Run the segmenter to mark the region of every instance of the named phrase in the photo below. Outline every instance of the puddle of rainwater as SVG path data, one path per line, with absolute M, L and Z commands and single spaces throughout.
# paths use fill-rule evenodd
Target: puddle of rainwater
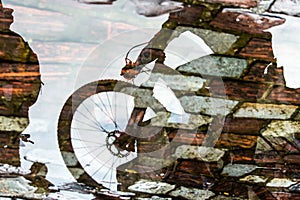
M 62 2 L 57 0 L 47 3 L 35 4 L 34 1 L 27 4 L 16 1 L 7 2 L 4 0 L 3 4 L 7 7 L 13 8 L 15 20 L 11 29 L 20 34 L 27 40 L 34 51 L 39 57 L 40 69 L 42 76 L 43 86 L 39 97 L 36 103 L 31 107 L 29 112 L 30 124 L 22 134 L 30 134 L 34 144 L 26 143 L 25 147 L 21 147 L 20 152 L 22 160 L 22 167 L 28 170 L 34 161 L 45 163 L 48 168 L 47 179 L 57 185 L 75 181 L 66 167 L 59 150 L 57 138 L 57 130 L 58 118 L 63 105 L 72 92 L 80 86 L 89 81 L 97 80 L 102 74 L 103 69 L 98 67 L 99 73 L 82 77 L 76 73 L 83 72 L 82 67 L 93 51 L 98 48 L 100 43 L 106 43 L 115 36 L 121 33 L 128 31 L 126 27 L 130 29 L 141 29 L 152 28 L 141 38 L 132 38 L 132 41 L 126 41 L 127 49 L 134 45 L 144 42 L 146 38 L 150 39 L 160 28 L 162 23 L 166 21 L 167 15 L 155 18 L 146 18 L 138 15 L 133 11 L 134 7 L 125 3 L 125 1 L 118 0 L 114 5 L 106 6 L 90 6 L 72 1 L 66 1 Z M 299 71 L 290 57 L 292 55 L 299 55 L 297 52 L 300 43 L 300 39 L 295 30 L 298 30 L 299 20 L 288 16 L 286 26 L 280 26 L 271 29 L 273 36 L 273 50 L 280 64 L 287 66 L 293 66 L 294 70 L 285 69 L 285 74 L 287 85 L 294 88 L 300 86 L 298 77 Z M 110 64 L 116 66 L 118 72 L 124 64 L 121 56 L 115 62 L 111 61 Z M 44 26 L 44 20 L 52 21 L 53 26 Z M 28 8 L 32 9 L 30 14 L 25 12 L 24 4 Z M 122 19 L 122 15 L 128 16 L 127 20 Z M 291 34 L 289 37 L 283 36 L 287 32 Z M 97 23 L 101 23 L 104 27 L 100 27 Z M 41 25 L 42 29 L 34 28 Z M 100 64 L 93 60 L 97 63 L 88 63 L 96 65 Z M 84 10 L 89 10 L 89 14 L 87 14 Z M 290 49 L 283 52 L 282 49 Z M 125 53 L 122 48 L 120 52 Z M 119 49 L 112 49 L 117 52 Z M 89 37 L 90 33 L 94 37 Z
M 30 108 L 29 113 L 30 124 L 22 134 L 31 134 L 30 140 L 34 141 L 34 144 L 27 143 L 20 148 L 21 164 L 24 169 L 29 169 L 33 162 L 38 161 L 46 164 L 48 168 L 47 179 L 56 185 L 61 185 L 75 180 L 67 169 L 59 151 L 57 137 L 57 130 L 58 119 L 62 106 L 73 91 L 82 84 L 76 77 L 86 59 L 89 57 L 90 53 L 102 43 L 123 32 L 129 31 L 133 29 L 149 29 L 146 34 L 147 37 L 142 38 L 140 42 L 136 37 L 127 42 L 134 44 L 140 43 L 152 37 L 154 33 L 160 29 L 162 23 L 167 19 L 167 15 L 150 19 L 136 14 L 133 5 L 122 0 L 118 1 L 113 5 L 105 6 L 86 5 L 73 1 L 57 1 L 35 3 L 34 1 L 21 3 L 17 1 L 11 1 L 7 2 L 3 1 L 4 6 L 14 9 L 14 22 L 11 27 L 12 30 L 20 34 L 27 41 L 34 52 L 38 55 L 40 64 L 40 70 L 42 77 L 43 85 L 37 102 Z M 102 70 L 98 63 L 93 63 L 99 70 L 98 75 L 94 76 L 94 79 L 98 79 Z M 122 63 L 117 70 L 120 70 L 124 62 L 122 58 Z M 51 25 L 44 26 L 46 21 Z M 93 81 L 91 75 L 88 81 Z M 127 19 L 122 19 L 125 14 Z M 113 50 L 117 52 L 118 48 Z

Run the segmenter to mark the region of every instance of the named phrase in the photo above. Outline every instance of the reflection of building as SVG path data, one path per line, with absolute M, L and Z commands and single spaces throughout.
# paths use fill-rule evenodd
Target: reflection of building
M 271 40 L 272 35 L 264 30 L 286 22 L 283 18 L 262 15 L 235 9 L 236 7 L 249 8 L 256 6 L 257 1 L 214 0 L 184 1 L 191 4 L 182 11 L 170 14 L 169 20 L 163 25 L 164 28 L 174 30 L 179 32 L 190 31 L 202 38 L 213 51 L 213 55 L 202 57 L 180 66 L 176 69 L 186 77 L 186 82 L 177 80 L 178 84 L 174 84 L 172 88 L 179 93 L 179 98 L 186 112 L 195 113 L 203 118 L 205 124 L 195 123 L 198 128 L 196 134 L 188 131 L 180 131 L 180 137 L 175 137 L 178 131 L 164 123 L 169 116 L 161 115 L 159 121 L 151 120 L 150 125 L 161 128 L 166 128 L 166 132 L 138 141 L 137 156 L 136 162 L 129 162 L 118 168 L 118 179 L 125 190 L 129 187 L 132 191 L 140 192 L 147 197 L 161 194 L 173 196 L 182 196 L 188 199 L 196 199 L 200 196 L 206 199 L 300 199 L 299 191 L 300 167 L 298 160 L 300 155 L 299 138 L 300 125 L 299 120 L 299 91 L 286 88 L 283 77 L 282 68 L 277 68 L 273 53 Z M 94 82 L 74 95 L 68 100 L 62 113 L 59 126 L 61 151 L 70 170 L 80 182 L 92 183 L 89 177 L 82 171 L 82 167 L 75 158 L 69 135 L 73 110 L 81 101 L 84 95 L 93 93 L 92 89 L 100 84 Z M 161 154 L 152 154 L 147 157 L 140 157 L 142 152 L 153 152 L 170 141 L 178 145 L 167 152 L 167 156 L 174 155 L 179 159 L 171 165 L 162 169 L 156 170 L 158 165 L 164 161 Z M 203 78 L 205 84 L 195 91 L 196 97 L 185 91 L 194 91 L 187 87 L 190 77 Z M 218 113 L 216 107 L 207 108 L 204 104 L 208 101 L 213 102 L 224 98 L 224 91 L 226 112 Z M 133 130 L 140 121 L 146 109 L 143 105 L 138 105 L 143 107 L 131 116 Z M 167 31 L 163 30 L 156 36 L 158 48 L 166 46 L 157 39 L 167 43 L 168 37 L 161 37 Z M 160 73 L 154 69 L 151 75 L 165 79 L 169 79 L 170 75 L 164 71 Z M 215 127 L 206 125 L 213 120 L 217 126 L 221 115 L 225 115 L 225 123 Z M 209 136 L 219 132 L 220 129 L 221 134 L 216 134 L 213 141 L 203 148 L 203 144 Z M 139 177 L 157 181 L 156 183 L 144 181 L 132 186 Z M 152 89 L 149 85 L 144 85 L 143 94 L 149 94 Z M 115 89 L 115 84 L 105 83 L 105 90 Z M 117 144 L 127 143 L 120 139 Z M 148 173 L 137 173 L 143 171 Z M 163 181 L 171 185 L 159 181 Z
M 19 135 L 27 126 L 29 122 L 28 117 L 28 109 L 36 100 L 39 93 L 40 85 L 41 85 L 38 60 L 36 54 L 31 49 L 21 36 L 9 30 L 11 23 L 13 22 L 12 9 L 2 7 L 2 4 L 0 0 L 0 163 L 6 163 L 15 165 L 19 165 Z
M 210 155 L 204 158 L 194 156 L 200 151 L 204 151 L 200 147 L 207 138 L 207 127 L 203 126 L 199 128 L 196 138 L 188 134 L 182 134 L 177 141 L 179 146 L 174 152 L 184 152 L 173 167 L 171 174 L 164 180 L 176 186 L 182 185 L 191 188 L 186 190 L 179 186 L 175 191 L 169 192 L 170 196 L 181 196 L 188 197 L 189 193 L 199 193 L 187 199 L 194 199 L 201 195 L 207 195 L 205 199 L 209 197 L 213 199 L 232 199 L 228 196 L 238 196 L 244 199 L 299 199 L 299 177 L 300 165 L 298 159 L 300 155 L 299 136 L 300 127 L 299 118 L 299 90 L 286 89 L 283 75 L 282 68 L 277 68 L 273 53 L 271 41 L 272 36 L 266 29 L 284 23 L 285 19 L 231 9 L 235 7 L 247 8 L 257 6 L 256 1 L 231 1 L 205 0 L 192 2 L 196 3 L 179 12 L 171 13 L 169 19 L 162 27 L 183 31 L 188 30 L 198 35 L 208 44 L 215 53 L 210 56 L 202 57 L 191 62 L 178 67 L 177 70 L 187 76 L 202 76 L 208 84 L 197 92 L 197 96 L 202 96 L 210 98 L 222 98 L 223 93 L 222 89 L 224 85 L 228 107 L 231 101 L 236 105 L 227 113 L 222 132 L 215 143 Z M 187 103 L 192 111 L 201 111 L 202 104 L 191 99 Z M 135 191 L 146 192 L 147 183 L 129 187 Z M 159 180 L 159 174 L 153 175 L 144 173 L 142 177 Z M 119 176 L 121 182 L 128 183 L 128 173 L 123 176 Z M 147 168 L 146 163 L 139 163 L 141 167 Z M 173 140 L 174 133 L 169 133 L 169 138 Z M 221 76 L 222 80 L 215 78 Z M 188 3 L 193 1 L 183 1 Z M 137 176 L 132 173 L 132 177 Z M 147 189 L 151 193 L 151 188 Z

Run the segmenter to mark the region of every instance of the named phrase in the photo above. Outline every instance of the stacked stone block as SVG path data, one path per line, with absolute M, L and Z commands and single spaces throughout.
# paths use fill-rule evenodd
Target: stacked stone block
M 175 187 L 159 194 L 196 199 L 187 194 L 196 189 L 200 199 L 300 199 L 299 188 L 299 173 L 300 165 L 297 160 L 300 155 L 299 130 L 299 90 L 285 87 L 282 67 L 276 65 L 271 42 L 272 35 L 264 30 L 274 26 L 283 24 L 285 20 L 281 18 L 246 12 L 233 8 L 238 7 L 249 8 L 257 6 L 257 1 L 208 1 L 182 1 L 188 4 L 183 11 L 171 13 L 169 20 L 162 26 L 179 32 L 190 31 L 202 38 L 215 54 L 194 60 L 178 67 L 177 70 L 189 79 L 193 77 L 202 77 L 204 83 L 196 92 L 196 96 L 178 96 L 186 112 L 197 112 L 205 116 L 218 116 L 212 111 L 203 111 L 204 103 L 201 99 L 223 99 L 228 110 L 223 113 L 225 117 L 222 132 L 212 148 L 203 146 L 204 142 L 207 137 L 207 127 L 203 124 L 212 122 L 209 120 L 199 125 L 196 134 L 182 131 L 180 137 L 175 137 L 176 131 L 168 134 L 169 141 L 179 143 L 173 151 L 173 155 L 180 155 L 173 165 L 162 170 L 165 176 L 161 179 Z M 139 187 L 145 183 L 139 182 L 135 185 L 128 188 L 133 191 L 151 193 L 151 191 L 140 191 Z M 201 152 L 208 151 L 207 147 L 211 153 L 202 158 Z M 148 178 L 153 176 L 145 174 L 140 177 Z M 189 188 L 189 192 L 183 192 L 185 187 Z M 209 195 L 203 191 L 210 191 Z M 223 88 L 225 88 L 225 100 Z
M 38 58 L 21 36 L 10 30 L 10 26 L 13 21 L 12 9 L 2 7 L 2 4 L 0 0 L 0 139 L 0 163 L 5 163 L 20 166 L 19 149 L 19 135 L 27 126 L 29 122 L 28 117 L 28 112 L 29 108 L 36 100 L 38 96 L 41 83 L 40 78 Z

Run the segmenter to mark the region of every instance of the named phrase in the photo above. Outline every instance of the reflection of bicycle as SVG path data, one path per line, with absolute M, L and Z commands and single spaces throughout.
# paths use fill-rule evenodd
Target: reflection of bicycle
M 179 156 L 175 149 L 180 145 L 181 137 L 189 135 L 191 142 L 196 136 L 196 132 L 199 127 L 205 127 L 209 136 L 206 139 L 206 146 L 213 146 L 221 130 L 223 113 L 222 108 L 224 107 L 220 101 L 214 101 L 197 96 L 195 92 L 205 87 L 203 79 L 199 77 L 185 76 L 163 64 L 165 57 L 164 50 L 168 42 L 162 42 L 159 34 L 142 51 L 135 63 L 128 59 L 128 53 L 126 57 L 126 66 L 122 68 L 121 75 L 125 78 L 131 80 L 143 75 L 143 82 L 138 85 L 118 80 L 97 80 L 86 84 L 75 91 L 64 104 L 59 118 L 58 129 L 59 146 L 65 163 L 76 180 L 92 185 L 101 185 L 117 190 L 117 171 L 133 174 L 139 174 L 146 175 L 153 172 L 156 178 L 160 179 L 164 178 L 163 168 L 170 166 Z M 220 107 L 219 113 L 212 114 L 208 109 Z M 170 38 L 173 33 L 168 30 L 162 33 Z M 200 97 L 205 105 L 193 105 L 194 101 L 200 102 Z M 217 116 L 219 120 L 214 120 L 213 116 Z

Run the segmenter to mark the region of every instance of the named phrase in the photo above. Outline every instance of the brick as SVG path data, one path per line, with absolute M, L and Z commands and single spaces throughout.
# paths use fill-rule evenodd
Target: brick
M 233 149 L 229 151 L 230 156 L 226 158 L 228 159 L 226 160 L 225 158 L 224 161 L 228 162 L 244 164 L 253 164 L 254 162 L 255 149 L 253 148 L 251 149 Z
M 0 11 L 0 30 L 9 30 L 10 26 L 13 22 L 13 18 L 12 14 L 13 10 L 9 8 L 2 8 L 1 6 Z
M 268 84 L 259 83 L 247 82 L 243 82 L 232 80 L 228 80 L 224 79 L 223 81 L 217 80 L 213 80 L 208 84 L 209 90 L 212 96 L 216 95 L 223 95 L 224 97 L 224 92 L 223 90 L 225 86 L 225 92 L 226 96 L 230 99 L 236 100 L 247 101 L 255 101 L 258 99 L 260 99 L 267 90 L 269 86 Z
M 191 172 L 196 175 L 202 175 L 212 177 L 217 176 L 220 172 L 222 166 L 220 164 L 219 166 L 217 162 L 211 162 L 209 163 L 200 161 L 192 160 L 178 160 L 176 166 L 176 171 L 184 172 L 187 173 L 191 173 Z
M 226 194 L 226 196 L 233 197 L 238 197 L 242 199 L 248 199 L 248 196 L 249 186 L 245 184 L 236 181 L 228 180 L 227 178 L 219 181 L 213 186 L 213 190 L 215 193 L 222 194 Z
M 282 163 L 282 159 L 281 156 L 277 153 L 279 152 L 277 152 L 273 150 L 274 151 L 265 151 L 260 153 L 256 153 L 255 155 L 255 159 L 256 163 L 260 164 L 269 163 Z
M 263 126 L 267 125 L 268 121 L 266 120 L 262 120 L 251 118 L 237 118 L 227 117 L 224 124 L 223 131 L 223 132 L 228 133 L 247 134 L 255 135 L 259 133 Z
M 257 136 L 249 135 L 236 134 L 222 133 L 217 139 L 215 144 L 214 146 L 215 148 L 232 149 L 247 149 L 255 147 L 255 146 L 257 142 Z M 207 136 L 207 133 L 203 133 L 199 132 L 197 133 L 193 133 L 186 131 L 183 130 L 179 133 L 173 132 L 167 135 L 172 142 L 175 142 L 181 144 L 187 144 L 201 146 Z
M 293 178 L 291 179 L 298 178 L 299 176 L 299 166 L 291 165 L 293 164 L 285 165 L 287 164 L 276 162 L 278 163 L 257 163 L 262 165 L 260 166 L 262 167 L 258 167 L 256 171 L 252 174 L 260 175 L 265 177 L 274 178 Z
M 237 148 L 246 149 L 255 147 L 255 146 L 257 142 L 257 136 L 246 135 L 238 134 L 232 134 L 223 133 L 220 137 L 215 146 L 217 148 L 218 148 L 236 149 Z
M 283 75 L 283 67 L 278 68 L 275 64 L 270 63 L 256 62 L 250 67 L 248 72 L 243 78 L 243 80 L 249 81 L 260 82 L 270 82 L 277 85 L 285 85 L 285 81 Z
M 30 98 L 30 100 L 28 101 L 34 102 L 36 99 L 39 93 L 40 85 L 40 83 L 32 83 L 12 82 L 5 82 L 0 80 L 0 95 L 2 98 L 3 99 L 9 102 L 10 101 L 22 101 L 26 98 Z M 14 103 L 16 102 L 11 102 Z
M 198 6 L 184 7 L 184 9 L 183 10 L 178 12 L 170 13 L 168 22 L 173 22 L 179 25 L 197 25 L 200 21 L 201 23 L 200 17 L 201 19 L 201 13 L 205 13 L 205 11 L 207 11 L 206 7 L 202 5 Z
M 181 183 L 179 184 L 184 186 L 191 187 L 197 187 L 206 185 L 211 184 L 213 185 L 217 180 L 213 178 L 210 178 L 210 177 L 198 174 L 186 173 L 188 172 L 175 171 L 174 173 L 170 173 L 172 174 L 168 177 L 167 182 L 176 184 Z
M 11 148 L 19 149 L 19 132 L 11 131 L 0 131 L 0 146 L 1 148 L 5 146 L 10 148 L 13 149 Z
M 274 26 L 282 24 L 286 21 L 285 20 L 281 18 L 260 16 L 255 14 L 251 14 L 240 12 L 233 11 L 229 10 L 223 10 L 222 12 L 218 13 L 218 14 L 210 24 L 214 27 L 232 32 L 243 33 L 241 32 L 260 35 L 267 37 L 271 37 L 270 33 L 264 31 Z
M 19 149 L 18 148 L 14 149 L 16 148 L 2 148 L 1 146 L 0 151 L 0 163 L 4 163 L 9 164 L 16 166 L 20 166 L 19 151 Z
M 27 63 L 25 62 L 37 63 L 37 56 L 33 52 L 28 45 L 22 38 L 22 37 L 16 34 L 12 35 L 5 33 L 7 34 L 0 34 L 0 59 L 2 60 L 16 62 Z
M 174 131 L 168 134 L 168 138 L 173 142 L 175 142 L 181 144 L 202 145 L 203 142 L 206 136 L 206 133 L 202 133 L 200 132 L 194 133 L 194 131 L 180 130 L 180 132 Z
M 294 104 L 299 105 L 300 103 L 300 89 L 293 89 L 281 86 L 277 86 L 279 87 L 275 87 L 268 96 L 267 99 L 272 101 L 275 102 L 287 104 Z
M 300 154 L 292 154 L 284 156 L 284 161 L 290 164 L 290 163 L 298 165 L 300 165 L 299 161 L 300 157 Z
M 41 75 L 39 71 L 39 66 L 38 64 L 34 64 L 14 63 L 0 63 L 0 80 L 11 81 L 30 82 L 35 82 L 39 83 L 40 81 L 40 77 Z
M 259 59 L 272 62 L 273 60 L 274 62 L 274 56 L 272 46 L 272 44 L 270 40 L 255 38 L 249 41 L 249 42 L 239 53 L 239 55 L 253 59 Z
M 245 8 L 249 8 L 257 6 L 258 2 L 257 0 L 204 0 L 205 2 L 214 3 L 219 3 L 225 6 L 229 6 Z
M 297 110 L 298 106 L 290 105 L 267 104 L 253 103 L 247 103 L 247 102 L 242 104 L 239 108 L 233 115 L 235 117 L 253 118 L 262 119 L 289 119 L 296 110 Z
M 300 199 L 300 194 L 296 193 L 292 193 L 279 191 L 274 191 L 276 192 L 271 192 L 271 196 L 269 198 L 265 198 L 265 200 L 273 200 L 275 196 L 276 200 L 277 199 L 283 200 Z M 279 188 L 281 188 L 280 186 Z

